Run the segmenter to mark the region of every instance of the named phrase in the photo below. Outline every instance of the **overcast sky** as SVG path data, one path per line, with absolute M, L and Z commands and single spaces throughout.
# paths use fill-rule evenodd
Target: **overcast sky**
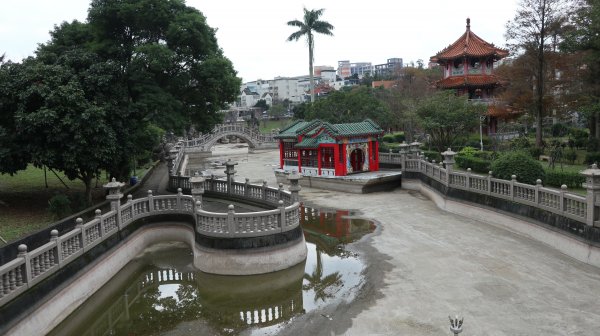
M 287 42 L 287 37 L 297 28 L 287 26 L 286 22 L 295 19 L 302 20 L 303 7 L 310 9 L 326 8 L 322 19 L 335 26 L 333 37 L 320 35 L 315 39 L 315 65 L 329 65 L 337 68 L 337 61 L 385 63 L 388 58 L 401 57 L 405 63 L 422 59 L 427 63 L 428 58 L 453 42 L 465 31 L 466 18 L 471 17 L 471 30 L 488 42 L 501 46 L 505 45 L 504 35 L 506 22 L 514 17 L 518 0 L 477 1 L 471 0 L 385 1 L 325 0 L 264 0 L 248 1 L 214 0 L 187 0 L 187 4 L 197 8 L 205 15 L 210 26 L 218 29 L 217 36 L 219 44 L 245 82 L 260 79 L 271 79 L 276 76 L 294 76 L 308 74 L 308 52 L 305 41 Z M 10 60 L 19 61 L 24 57 L 32 55 L 38 43 L 46 42 L 49 38 L 48 31 L 61 21 L 86 20 L 89 0 L 4 0 L 0 12 L 0 54 L 5 53 Z

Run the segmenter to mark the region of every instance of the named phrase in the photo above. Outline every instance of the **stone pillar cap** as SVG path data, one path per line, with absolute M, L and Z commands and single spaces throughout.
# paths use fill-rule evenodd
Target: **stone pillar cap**
M 112 182 L 106 183 L 108 184 L 103 185 L 103 188 L 111 190 L 112 189 L 118 189 L 124 186 L 125 184 L 126 183 L 116 181 L 116 178 L 113 177 L 111 181 Z
M 592 164 L 591 168 L 586 169 L 580 172 L 582 174 L 586 176 L 589 176 L 600 175 L 600 168 L 599 170 L 596 163 Z
M 441 153 L 441 154 L 446 156 L 450 155 L 454 155 L 458 154 L 450 149 L 452 148 L 448 148 L 447 150 Z

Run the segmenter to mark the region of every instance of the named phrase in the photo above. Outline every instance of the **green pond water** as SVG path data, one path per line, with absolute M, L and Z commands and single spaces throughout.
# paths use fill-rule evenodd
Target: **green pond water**
M 207 274 L 194 269 L 192 252 L 187 245 L 180 243 L 165 243 L 152 246 L 128 264 L 108 283 L 90 298 L 54 330 L 50 335 L 234 335 L 242 333 L 252 335 L 271 335 L 304 313 L 331 305 L 352 301 L 364 282 L 363 271 L 365 266 L 357 254 L 348 250 L 346 245 L 375 230 L 374 222 L 355 217 L 356 213 L 344 210 L 318 209 L 303 207 L 302 212 L 302 224 L 307 242 L 308 254 L 306 261 L 289 269 L 268 274 L 251 276 L 222 276 Z

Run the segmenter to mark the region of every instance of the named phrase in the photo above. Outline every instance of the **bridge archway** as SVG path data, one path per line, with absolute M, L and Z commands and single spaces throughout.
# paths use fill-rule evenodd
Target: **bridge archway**
M 250 150 L 251 150 L 259 146 L 256 140 L 244 133 L 240 132 L 231 132 L 226 132 L 214 135 L 206 141 L 203 147 L 205 151 L 210 151 L 213 146 L 220 140 L 230 136 L 234 136 L 243 139 L 247 143 Z

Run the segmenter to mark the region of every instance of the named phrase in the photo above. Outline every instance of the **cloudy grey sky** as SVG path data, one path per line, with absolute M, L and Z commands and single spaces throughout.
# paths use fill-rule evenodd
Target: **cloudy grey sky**
M 296 28 L 287 26 L 286 22 L 295 19 L 302 19 L 302 7 L 310 9 L 326 8 L 322 18 L 335 26 L 334 36 L 317 36 L 315 43 L 315 65 L 329 65 L 337 67 L 337 61 L 384 63 L 387 58 L 400 57 L 407 63 L 422 58 L 426 63 L 430 57 L 454 41 L 464 32 L 466 18 L 471 17 L 471 30 L 484 39 L 499 46 L 505 46 L 504 34 L 506 22 L 514 17 L 518 0 L 451 0 L 408 1 L 304 0 L 264 0 L 246 1 L 218 0 L 187 0 L 187 4 L 203 12 L 210 26 L 218 29 L 217 38 L 226 56 L 231 59 L 238 74 L 245 81 L 259 79 L 270 79 L 276 76 L 292 76 L 308 74 L 308 53 L 305 41 L 287 42 L 286 39 Z M 0 12 L 0 54 L 5 53 L 10 60 L 19 61 L 24 57 L 32 55 L 38 43 L 46 42 L 49 38 L 48 32 L 54 25 L 63 21 L 86 20 L 89 0 L 4 0 Z

